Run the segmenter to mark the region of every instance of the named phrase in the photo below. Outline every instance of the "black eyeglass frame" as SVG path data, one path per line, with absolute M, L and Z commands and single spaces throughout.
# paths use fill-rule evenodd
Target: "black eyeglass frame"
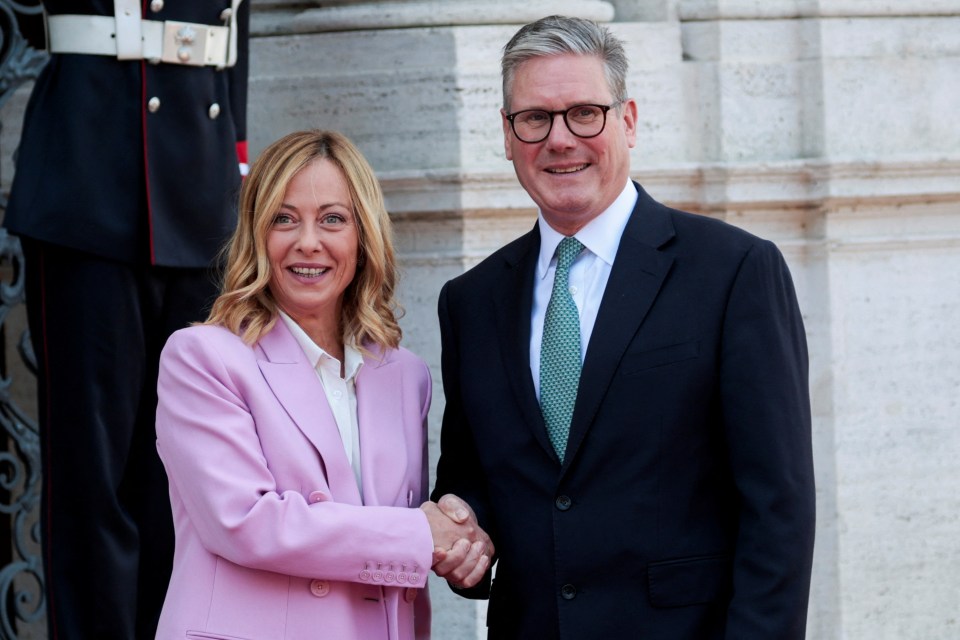
M 511 130 L 519 141 L 529 144 L 535 144 L 547 139 L 552 131 L 553 126 L 557 115 L 562 115 L 565 125 L 570 133 L 579 138 L 584 139 L 589 139 L 599 136 L 605 129 L 607 113 L 610 110 L 621 105 L 624 101 L 618 100 L 608 105 L 594 104 L 587 103 L 574 105 L 564 110 L 527 109 L 504 115 L 506 120 L 510 122 Z M 597 133 L 589 135 L 582 135 L 577 133 L 571 128 L 567 119 L 567 114 L 578 108 L 593 107 L 601 109 L 603 117 L 603 122 L 600 129 Z M 548 114 L 550 123 L 543 137 L 535 140 L 526 140 L 517 133 L 515 126 L 515 120 L 516 116 L 531 112 L 540 112 Z

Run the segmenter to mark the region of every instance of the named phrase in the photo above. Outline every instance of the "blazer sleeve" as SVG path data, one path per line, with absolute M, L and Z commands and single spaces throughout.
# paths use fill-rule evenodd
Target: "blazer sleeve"
M 158 382 L 157 445 L 172 486 L 182 499 L 182 510 L 207 551 L 242 566 L 302 577 L 360 582 L 360 569 L 369 561 L 419 567 L 424 577 L 432 563 L 432 538 L 426 516 L 417 508 L 348 505 L 329 501 L 310 504 L 298 490 L 281 490 L 271 470 L 285 463 L 275 455 L 267 461 L 257 432 L 277 425 L 256 425 L 246 396 L 255 392 L 260 374 L 253 352 L 232 334 L 212 327 L 195 327 L 174 333 L 162 352 Z
M 728 610 L 726 638 L 770 638 L 803 640 L 814 542 L 815 494 L 812 454 L 807 351 L 803 324 L 789 271 L 778 249 L 768 241 L 753 246 L 743 260 L 731 290 L 724 320 L 720 372 L 722 410 L 731 465 L 740 502 L 733 576 L 733 597 Z

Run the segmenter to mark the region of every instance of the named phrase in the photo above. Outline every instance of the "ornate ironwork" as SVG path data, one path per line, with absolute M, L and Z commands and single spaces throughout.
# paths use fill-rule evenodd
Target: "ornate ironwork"
M 5 444 L 0 445 L 0 513 L 9 518 L 9 535 L 0 536 L 7 549 L 0 550 L 0 556 L 6 564 L 0 570 L 0 638 L 15 640 L 23 630 L 43 621 L 45 610 L 40 542 L 39 512 L 41 496 L 40 443 L 37 422 L 18 406 L 15 398 L 13 368 L 8 366 L 8 355 L 4 349 L 0 372 L 0 428 Z M 21 84 L 37 77 L 48 57 L 45 52 L 32 47 L 21 31 L 20 17 L 40 16 L 43 5 L 0 0 L 0 109 Z M 23 258 L 19 240 L 0 228 L 0 335 L 7 336 L 10 313 L 25 302 Z M 22 331 L 15 349 L 29 372 L 36 374 L 35 360 L 27 331 Z M 6 206 L 6 194 L 0 194 L 0 209 Z

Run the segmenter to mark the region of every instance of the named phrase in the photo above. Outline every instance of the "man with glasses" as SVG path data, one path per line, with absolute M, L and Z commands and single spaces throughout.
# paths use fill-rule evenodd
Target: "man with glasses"
M 444 287 L 439 304 L 445 408 L 435 497 L 453 493 L 466 500 L 498 549 L 494 577 L 471 589 L 453 588 L 467 597 L 490 598 L 487 622 L 491 638 L 799 639 L 804 637 L 814 532 L 814 496 L 805 334 L 790 275 L 779 250 L 771 243 L 719 221 L 674 210 L 654 201 L 630 176 L 630 149 L 635 146 L 638 106 L 626 93 L 627 62 L 622 43 L 605 28 L 588 21 L 552 16 L 522 27 L 506 46 L 502 61 L 504 147 L 521 183 L 540 210 L 535 228 Z

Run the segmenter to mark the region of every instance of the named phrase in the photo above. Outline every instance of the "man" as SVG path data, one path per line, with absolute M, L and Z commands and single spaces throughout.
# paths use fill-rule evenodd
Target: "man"
M 622 44 L 604 28 L 588 21 L 552 16 L 523 27 L 506 46 L 502 61 L 504 146 L 520 182 L 540 209 L 535 228 L 443 287 L 439 303 L 445 409 L 435 495 L 456 494 L 467 501 L 498 550 L 495 578 L 461 594 L 490 600 L 487 621 L 491 638 L 792 640 L 804 637 L 814 530 L 814 495 L 805 337 L 791 278 L 776 246 L 722 222 L 673 210 L 653 200 L 629 175 L 629 152 L 636 142 L 637 105 L 624 91 L 627 63 Z
M 156 377 L 158 356 L 170 332 L 204 318 L 217 288 L 210 264 L 235 223 L 235 198 L 246 153 L 245 138 L 249 4 L 234 0 L 45 0 L 51 58 L 35 85 L 27 110 L 14 183 L 4 225 L 22 239 L 26 261 L 28 319 L 39 369 L 39 414 L 43 476 L 41 525 L 49 638 L 152 638 L 171 570 L 173 538 L 167 483 L 155 446 Z

